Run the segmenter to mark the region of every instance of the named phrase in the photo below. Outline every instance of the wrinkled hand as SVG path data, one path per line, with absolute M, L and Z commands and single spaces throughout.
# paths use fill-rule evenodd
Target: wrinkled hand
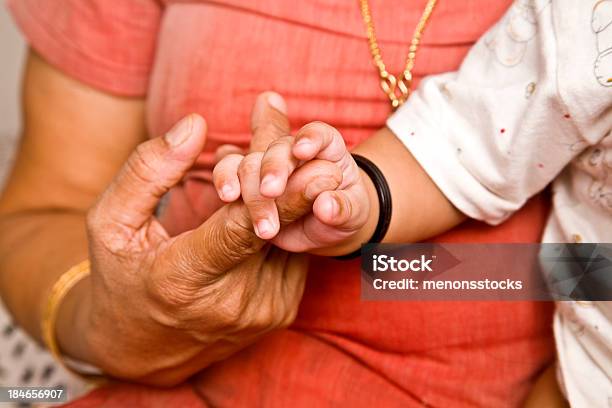
M 138 146 L 117 177 L 89 213 L 87 218 L 92 274 L 80 311 L 84 322 L 80 329 L 88 360 L 110 375 L 142 382 L 165 385 L 179 382 L 213 362 L 224 358 L 276 328 L 286 327 L 295 317 L 303 290 L 307 267 L 304 256 L 290 254 L 272 247 L 255 235 L 247 207 L 239 202 L 223 206 L 200 227 L 171 238 L 152 214 L 163 194 L 181 179 L 203 148 L 205 140 L 205 121 L 197 115 L 191 115 L 181 121 L 163 137 L 150 140 Z M 334 190 L 342 178 L 332 163 L 313 161 L 295 171 L 275 204 L 282 222 L 290 223 L 302 217 L 322 191 Z M 257 125 L 263 127 L 272 109 L 258 106 Z M 259 98 L 258 105 L 266 105 L 265 98 Z
M 370 209 L 369 198 L 359 169 L 348 150 L 340 133 L 333 127 L 321 122 L 312 122 L 301 128 L 295 136 L 291 136 L 284 102 L 278 94 L 270 94 L 275 103 L 276 111 L 265 124 L 263 129 L 255 126 L 251 152 L 245 156 L 236 153 L 225 156 L 216 166 L 213 173 L 213 181 L 220 198 L 226 202 L 234 202 L 241 197 L 248 210 L 258 236 L 271 242 L 278 247 L 291 252 L 309 252 L 327 255 L 336 255 L 324 249 L 340 245 L 362 228 L 366 222 Z M 288 184 L 304 166 L 316 164 L 320 166 L 332 165 L 343 176 L 337 189 L 329 189 L 318 194 L 309 213 L 300 219 L 281 228 L 283 221 L 278 212 L 278 198 L 285 194 Z

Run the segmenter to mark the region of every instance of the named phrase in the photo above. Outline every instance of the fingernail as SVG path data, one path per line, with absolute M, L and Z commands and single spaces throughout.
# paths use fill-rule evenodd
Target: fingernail
M 176 147 L 180 145 L 188 139 L 192 132 L 193 124 L 193 115 L 188 115 L 173 126 L 171 130 L 166 133 L 165 138 L 166 140 L 171 146 Z
M 304 192 L 304 196 L 309 200 L 314 200 L 322 192 L 328 190 L 333 190 L 339 185 L 333 178 L 326 175 L 324 176 L 320 176 L 316 178 L 311 182 L 306 185 Z
M 269 190 L 274 190 L 276 186 L 277 188 L 278 182 L 277 178 L 274 175 L 271 174 L 267 175 L 263 178 L 261 183 L 260 188 L 261 189 L 265 188 Z
M 231 185 L 230 184 L 226 184 L 222 186 L 221 191 L 223 198 L 229 199 L 231 196 L 233 192 L 233 189 Z
M 271 106 L 282 113 L 286 114 L 287 110 L 287 108 L 286 104 L 284 100 L 279 94 L 275 93 L 270 93 L 267 98 L 267 100 L 270 106 Z
M 265 219 L 258 221 L 255 227 L 256 231 L 256 233 L 260 238 L 265 239 L 267 235 L 271 234 L 273 231 L 273 227 L 271 222 L 266 219 Z

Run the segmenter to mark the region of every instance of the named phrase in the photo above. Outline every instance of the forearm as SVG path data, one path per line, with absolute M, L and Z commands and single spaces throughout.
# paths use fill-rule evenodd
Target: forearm
M 4 301 L 19 325 L 37 339 L 41 339 L 40 327 L 42 312 L 51 288 L 62 273 L 88 257 L 84 213 L 65 210 L 36 210 L 38 211 L 5 213 L 0 215 L 0 290 Z M 56 335 L 63 352 L 81 359 L 87 359 L 80 336 L 76 335 L 84 323 L 76 311 L 83 311 L 83 300 L 87 298 L 81 295 L 86 284 L 80 284 L 71 291 L 64 301 L 59 311 Z
M 463 221 L 466 217 L 452 205 L 408 150 L 394 134 L 387 128 L 383 128 L 372 137 L 368 139 L 354 149 L 354 151 L 370 159 L 380 168 L 390 186 L 392 196 L 393 210 L 390 227 L 383 241 L 390 242 L 416 242 L 432 237 L 450 229 Z M 378 217 L 378 212 L 371 215 Z
M 544 407 L 555 408 L 567 408 L 569 405 L 559 388 L 555 373 L 555 364 L 551 364 L 539 377 L 533 387 L 525 403 L 524 408 L 531 408 Z
M 52 286 L 65 271 L 88 257 L 88 246 L 85 225 L 85 214 L 108 184 L 134 147 L 147 137 L 144 125 L 144 100 L 120 98 L 92 89 L 59 71 L 34 53 L 29 52 L 23 82 L 23 132 L 12 171 L 0 196 L 0 293 L 17 322 L 36 338 L 40 339 L 41 312 Z M 82 316 L 89 297 L 81 294 L 87 286 L 86 281 L 71 290 L 63 301 L 58 316 L 57 333 L 59 344 L 63 352 L 82 359 L 84 354 L 76 333 L 82 333 L 82 318 L 76 318 L 76 311 Z
M 432 237 L 450 229 L 463 221 L 466 217 L 450 203 L 400 140 L 387 128 L 384 128 L 355 148 L 353 152 L 366 157 L 379 167 L 390 187 L 392 199 L 392 215 L 390 225 L 383 242 L 418 242 Z M 352 252 L 371 238 L 379 218 L 378 199 L 376 189 L 368 176 L 362 170 L 361 175 L 364 180 L 369 196 L 370 207 L 368 220 L 364 226 L 348 240 L 340 245 L 325 249 L 321 255 L 338 255 Z

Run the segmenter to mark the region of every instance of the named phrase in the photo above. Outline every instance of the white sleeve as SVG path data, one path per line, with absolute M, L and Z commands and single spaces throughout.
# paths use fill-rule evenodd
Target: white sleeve
M 612 129 L 612 0 L 593 2 L 569 0 L 517 0 L 498 23 L 476 43 L 457 72 L 426 78 L 403 106 L 388 119 L 387 125 L 404 144 L 451 202 L 468 216 L 494 224 L 501 222 L 524 204 L 527 199 L 544 188 L 584 149 L 599 142 Z

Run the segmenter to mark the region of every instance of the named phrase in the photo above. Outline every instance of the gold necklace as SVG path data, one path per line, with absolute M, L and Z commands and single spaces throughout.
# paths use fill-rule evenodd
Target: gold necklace
M 385 94 L 389 97 L 393 110 L 396 109 L 408 99 L 412 82 L 412 72 L 415 62 L 416 54 L 423 32 L 437 2 L 437 0 L 429 0 L 415 29 L 411 42 L 405 68 L 403 72 L 397 77 L 387 71 L 378 44 L 369 5 L 367 0 L 360 0 L 361 6 L 361 13 L 363 18 L 374 65 L 378 68 L 381 81 L 380 85 Z

